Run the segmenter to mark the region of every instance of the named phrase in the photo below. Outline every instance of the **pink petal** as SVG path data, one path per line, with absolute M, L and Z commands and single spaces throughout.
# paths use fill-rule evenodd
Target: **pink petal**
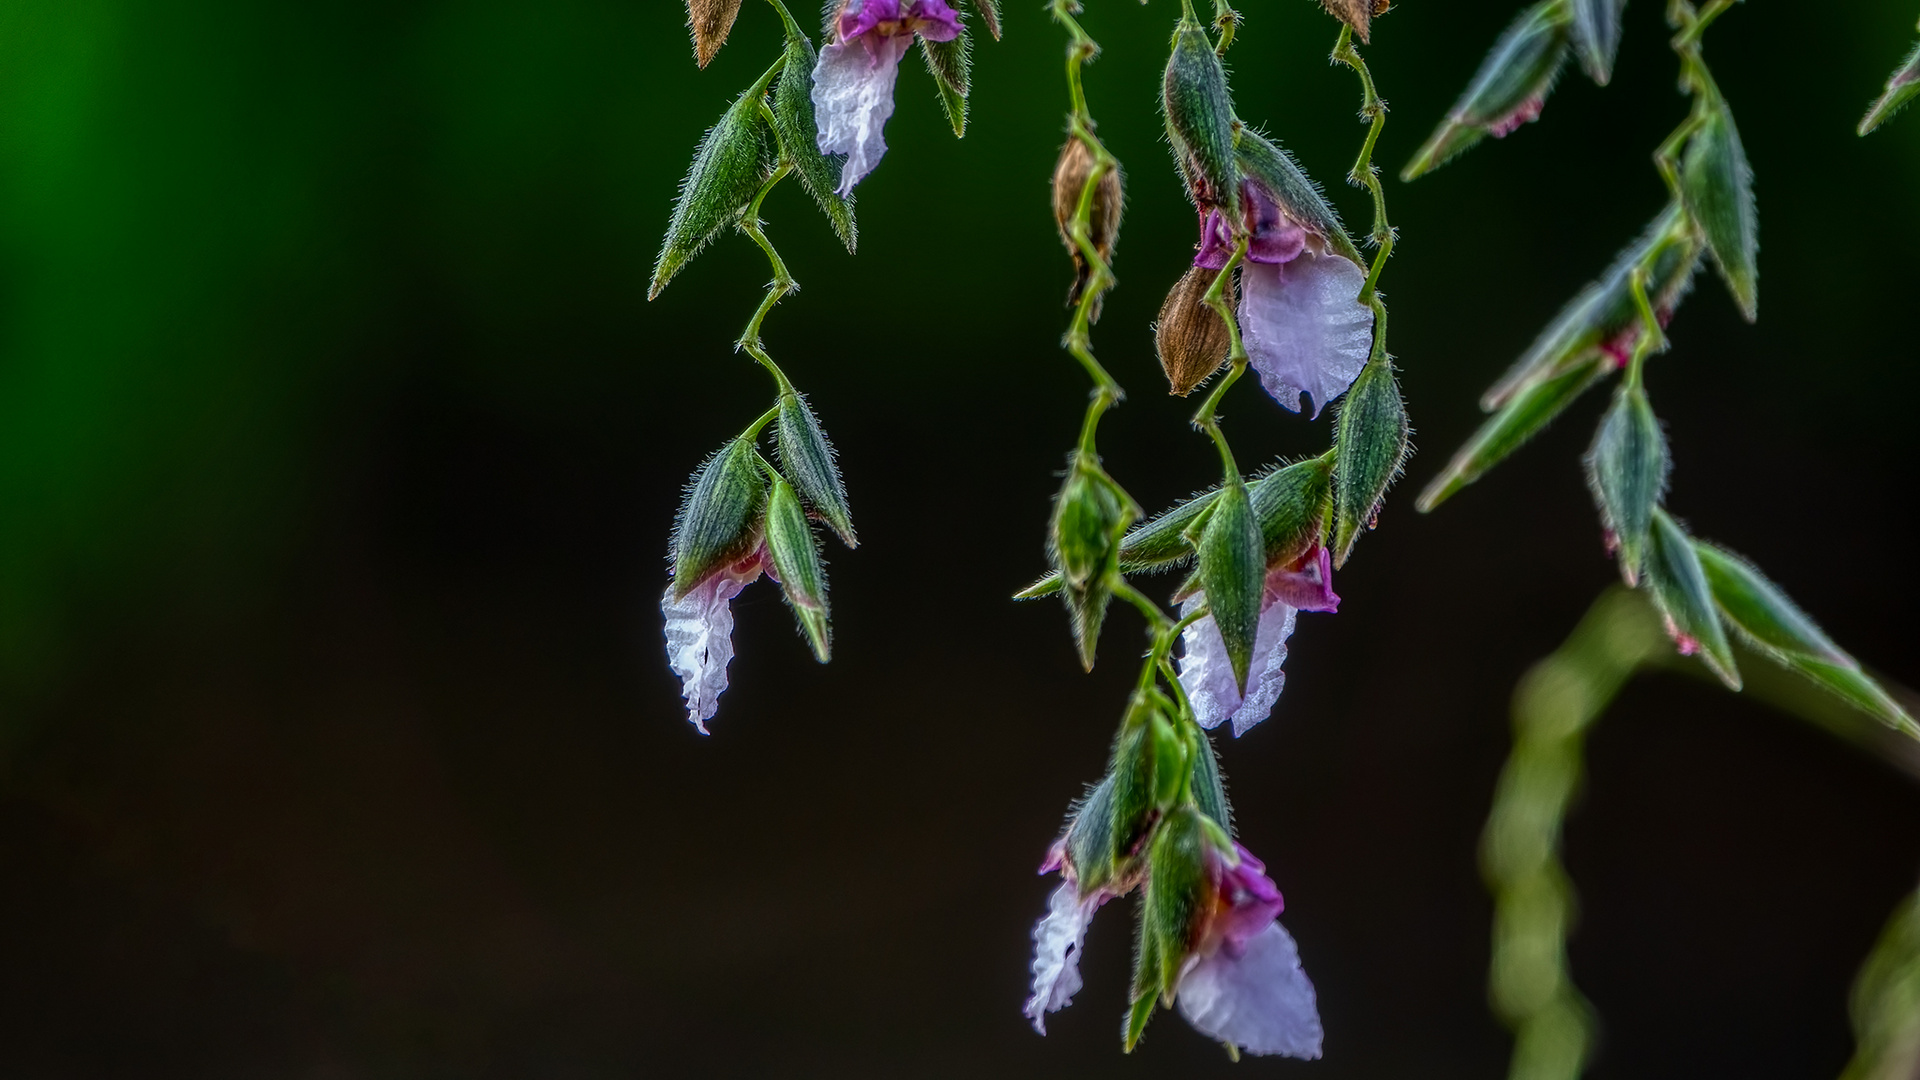
M 1324 612 L 1337 612 L 1340 598 L 1331 588 L 1332 573 L 1329 549 L 1321 546 L 1288 566 L 1277 567 L 1269 572 L 1265 586 L 1267 600 L 1286 604 L 1301 611 Z
M 1373 313 L 1357 302 L 1366 274 L 1355 262 L 1336 254 L 1319 255 L 1307 250 L 1291 261 L 1279 264 L 1248 263 L 1242 272 L 1241 328 L 1249 358 L 1267 391 L 1284 407 L 1297 412 L 1302 393 L 1312 397 L 1315 417 L 1324 406 L 1348 388 L 1364 366 L 1371 349 Z
M 727 667 L 733 657 L 731 600 L 761 575 L 763 559 L 757 554 L 709 577 L 677 602 L 670 586 L 662 601 L 668 657 L 671 669 L 681 677 L 689 718 L 702 735 L 709 733 L 704 723 L 716 714 L 718 697 L 728 688 Z
M 869 33 L 821 49 L 815 72 L 811 97 L 816 110 L 818 148 L 825 154 L 847 154 L 842 170 L 839 193 L 846 196 L 857 182 L 873 170 L 886 150 L 882 129 L 894 110 L 893 94 L 898 65 L 912 41 L 912 34 L 884 35 Z
M 1197 1031 L 1256 1055 L 1276 1054 L 1305 1059 L 1319 1059 L 1323 1035 L 1314 988 L 1302 969 L 1294 940 L 1276 921 L 1250 939 L 1238 957 L 1223 949 L 1193 965 L 1177 985 L 1177 1008 Z

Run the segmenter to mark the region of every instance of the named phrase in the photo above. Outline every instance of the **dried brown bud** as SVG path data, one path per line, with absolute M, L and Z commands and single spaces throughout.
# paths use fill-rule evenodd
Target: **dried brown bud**
M 741 6 L 741 0 L 687 0 L 690 26 L 692 30 L 697 65 L 703 69 L 726 41 Z
M 1205 297 L 1220 271 L 1197 266 L 1190 268 L 1169 293 L 1163 304 L 1155 330 L 1157 352 L 1170 384 L 1171 394 L 1184 397 L 1219 368 L 1228 357 L 1230 341 L 1228 327 L 1216 311 L 1205 303 Z M 1233 283 L 1228 281 L 1223 295 L 1231 311 L 1235 301 Z
M 1057 226 L 1075 264 L 1076 277 L 1068 299 L 1069 307 L 1079 302 L 1093 272 L 1069 233 L 1095 162 L 1093 155 L 1082 139 L 1070 138 L 1062 149 L 1053 178 L 1053 203 Z M 1123 188 L 1120 170 L 1117 161 L 1102 174 L 1093 192 L 1088 219 L 1088 239 L 1102 260 L 1110 259 L 1122 216 Z M 1098 318 L 1097 305 L 1092 316 Z
M 1369 42 L 1370 20 L 1385 13 L 1390 8 L 1390 0 L 1322 0 L 1323 6 L 1329 14 L 1351 27 L 1362 43 Z

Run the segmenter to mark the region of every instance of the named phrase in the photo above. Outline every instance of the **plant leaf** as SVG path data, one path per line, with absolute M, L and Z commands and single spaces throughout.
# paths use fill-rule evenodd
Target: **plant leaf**
M 1585 459 L 1588 481 L 1605 525 L 1616 541 L 1622 576 L 1629 586 L 1637 583 L 1644 560 L 1653 513 L 1664 497 L 1669 469 L 1669 453 L 1658 422 L 1641 387 L 1622 385 L 1596 432 L 1595 439 Z
M 1740 690 L 1741 681 L 1713 595 L 1693 543 L 1684 529 L 1662 510 L 1655 510 L 1649 535 L 1650 539 L 1645 565 L 1645 578 L 1657 607 L 1665 617 L 1668 631 L 1683 655 L 1697 655 L 1731 690 Z
M 786 62 L 774 87 L 772 110 L 775 132 L 804 189 L 827 217 L 836 234 L 850 253 L 856 249 L 857 231 L 852 196 L 837 195 L 840 167 L 818 150 L 815 115 L 811 99 L 816 54 L 812 43 L 797 27 L 789 25 L 786 47 Z
M 1461 97 L 1400 174 L 1403 181 L 1414 180 L 1479 142 L 1488 133 L 1502 138 L 1523 124 L 1536 118 L 1563 65 L 1567 50 L 1570 13 L 1564 0 L 1543 0 L 1520 13 L 1491 49 Z
M 1917 44 L 1900 66 L 1889 77 L 1882 94 L 1872 105 L 1858 125 L 1857 133 L 1863 137 L 1878 127 L 1920 93 L 1920 44 Z
M 1573 50 L 1583 69 L 1596 85 L 1605 86 L 1610 80 L 1621 36 L 1624 0 L 1570 0 L 1571 18 L 1569 29 Z
M 945 42 L 935 42 L 925 38 L 920 38 L 921 52 L 929 70 L 933 75 L 937 92 L 957 138 L 964 136 L 967 117 L 967 101 L 970 90 L 971 42 L 966 26 L 962 23 L 955 38 Z
M 1718 269 L 1747 322 L 1757 319 L 1757 214 L 1752 189 L 1752 173 L 1732 115 L 1723 100 L 1716 100 L 1698 131 L 1692 136 L 1682 165 L 1681 190 L 1690 213 L 1699 224 Z
M 679 271 L 719 233 L 740 220 L 771 171 L 767 159 L 766 125 L 759 110 L 766 90 L 764 82 L 742 94 L 703 139 L 681 188 L 656 265 L 648 297 L 656 297 Z
M 1578 397 L 1612 371 L 1612 363 L 1602 355 L 1594 354 L 1552 378 L 1530 385 L 1508 400 L 1455 454 L 1445 469 L 1426 486 L 1415 505 L 1422 512 L 1429 512 L 1489 470 L 1537 434 Z

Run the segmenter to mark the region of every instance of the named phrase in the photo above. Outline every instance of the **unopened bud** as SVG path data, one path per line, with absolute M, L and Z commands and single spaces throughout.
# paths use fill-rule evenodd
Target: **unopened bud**
M 1057 498 L 1052 533 L 1054 553 L 1060 571 L 1069 586 L 1082 586 L 1105 570 L 1132 515 L 1111 481 L 1097 471 L 1076 463 Z
M 1068 300 L 1070 306 L 1079 303 L 1093 274 L 1093 270 L 1072 234 L 1080 205 L 1096 166 L 1095 157 L 1085 142 L 1071 136 L 1062 148 L 1053 177 L 1053 208 L 1060 235 L 1074 262 L 1076 275 Z M 1118 162 L 1113 162 L 1102 171 L 1092 190 L 1087 221 L 1087 240 L 1102 261 L 1110 259 L 1121 221 L 1123 201 L 1123 181 Z
M 1205 297 L 1221 271 L 1195 266 L 1190 268 L 1169 293 L 1161 309 L 1155 331 L 1157 352 L 1174 396 L 1185 396 L 1217 370 L 1227 359 L 1230 343 L 1229 329 L 1216 310 L 1205 303 Z M 1235 300 L 1233 284 L 1229 279 L 1222 291 L 1231 311 Z
M 1230 221 L 1239 218 L 1239 178 L 1233 153 L 1236 122 L 1224 71 L 1211 41 L 1197 23 L 1183 22 L 1176 29 L 1173 47 L 1163 78 L 1163 111 L 1175 158 L 1194 203 L 1202 210 L 1219 208 Z
M 1370 42 L 1370 20 L 1385 13 L 1390 8 L 1390 0 L 1322 0 L 1323 7 L 1332 16 L 1351 27 L 1362 43 Z
M 703 69 L 726 41 L 741 6 L 741 0 L 688 0 L 687 5 L 695 49 L 697 65 Z

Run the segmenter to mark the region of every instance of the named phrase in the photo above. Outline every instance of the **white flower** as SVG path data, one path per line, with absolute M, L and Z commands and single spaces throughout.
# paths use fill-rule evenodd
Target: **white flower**
M 1323 1035 L 1314 988 L 1303 970 L 1293 938 L 1275 921 L 1247 940 L 1239 953 L 1224 947 L 1193 964 L 1177 985 L 1177 1009 L 1197 1031 L 1256 1055 L 1276 1054 L 1307 1059 L 1319 1059 Z
M 1330 401 L 1346 391 L 1363 368 L 1371 350 L 1373 313 L 1357 301 L 1367 275 L 1358 264 L 1338 254 L 1316 254 L 1310 247 L 1289 261 L 1276 263 L 1249 261 L 1242 268 L 1239 316 L 1246 351 L 1266 390 L 1285 407 L 1297 413 L 1302 393 L 1311 396 L 1315 416 Z
M 1099 889 L 1083 900 L 1079 897 L 1077 884 L 1069 875 L 1049 897 L 1049 912 L 1034 928 L 1035 955 L 1031 965 L 1033 976 L 1032 993 L 1023 1010 L 1038 1033 L 1045 1035 L 1044 1014 L 1065 1008 L 1084 985 L 1077 966 L 1088 925 L 1107 894 Z
M 818 147 L 824 154 L 846 154 L 838 193 L 844 196 L 877 165 L 886 148 L 882 132 L 894 109 L 893 95 L 899 63 L 917 35 L 933 42 L 951 41 L 959 32 L 958 15 L 940 0 L 846 0 L 834 22 L 837 40 L 821 49 L 813 76 L 811 97 L 816 113 Z
M 1237 738 L 1267 717 L 1284 688 L 1287 641 L 1295 627 L 1296 608 L 1275 601 L 1264 606 L 1257 627 L 1252 661 L 1244 697 L 1240 693 L 1224 641 L 1211 614 L 1189 625 L 1183 632 L 1183 655 L 1179 662 L 1181 683 L 1193 707 L 1196 721 L 1209 730 L 1230 719 Z M 1205 602 L 1204 593 L 1187 599 L 1181 610 L 1184 617 Z
M 670 586 L 662 600 L 668 658 L 672 670 L 681 677 L 689 718 L 701 734 L 709 734 L 704 722 L 715 715 L 719 695 L 728 688 L 727 667 L 733 657 L 731 600 L 763 573 L 764 557 L 757 553 L 717 572 L 676 601 Z

